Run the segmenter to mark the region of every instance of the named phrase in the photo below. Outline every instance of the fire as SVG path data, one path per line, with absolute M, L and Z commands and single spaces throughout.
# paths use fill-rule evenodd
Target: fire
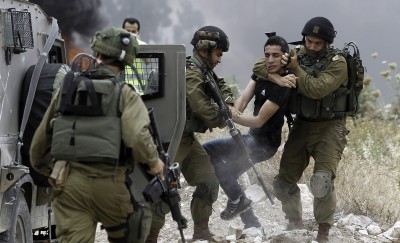
M 67 36 L 63 36 L 63 37 L 65 44 L 67 56 L 67 62 L 70 66 L 71 64 L 71 62 L 76 55 L 83 52 L 83 50 L 78 48 L 71 39 Z M 81 63 L 81 69 L 85 69 L 89 67 L 89 63 L 88 60 L 83 60 L 83 63 Z

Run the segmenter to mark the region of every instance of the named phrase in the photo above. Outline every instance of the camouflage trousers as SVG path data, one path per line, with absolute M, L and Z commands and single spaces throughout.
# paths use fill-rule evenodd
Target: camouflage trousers
M 180 164 L 181 171 L 185 179 L 190 186 L 196 186 L 191 202 L 191 213 L 193 221 L 198 222 L 208 220 L 212 213 L 212 204 L 217 200 L 219 188 L 218 181 L 208 155 L 201 145 L 196 137 L 192 134 L 185 134 L 182 138 L 175 160 Z M 165 222 L 165 214 L 169 212 L 167 207 L 163 202 L 152 206 L 153 216 L 151 228 L 154 229 L 161 229 Z
M 94 242 L 97 223 L 100 222 L 107 232 L 110 242 L 117 242 L 122 239 L 126 239 L 128 228 L 126 225 L 128 218 L 133 212 L 133 208 L 130 195 L 125 182 L 125 174 L 109 177 L 92 177 L 82 173 L 76 169 L 71 169 L 70 173 L 62 189 L 58 189 L 53 192 L 53 204 L 52 208 L 54 212 L 56 223 L 56 234 L 60 243 L 69 242 Z
M 302 208 L 300 191 L 296 184 L 309 164 L 311 156 L 315 161 L 313 172 L 320 171 L 329 172 L 332 176 L 332 190 L 329 194 L 322 198 L 318 198 L 314 197 L 314 215 L 316 220 L 319 224 L 324 223 L 333 224 L 333 217 L 336 207 L 336 197 L 333 182 L 336 176 L 337 169 L 344 149 L 347 143 L 347 135 L 349 131 L 346 128 L 346 124 L 345 120 L 335 120 L 316 122 L 297 120 L 289 135 L 288 139 L 284 147 L 284 151 L 281 159 L 279 173 L 275 181 L 278 185 L 274 185 L 275 193 L 279 193 L 278 188 L 282 189 L 287 195 L 281 196 L 282 208 L 286 215 L 286 219 L 302 219 Z

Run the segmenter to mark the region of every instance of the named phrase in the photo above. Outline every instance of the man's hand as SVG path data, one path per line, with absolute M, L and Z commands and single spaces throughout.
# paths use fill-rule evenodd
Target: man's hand
M 164 180 L 164 172 L 163 174 L 164 168 L 164 164 L 163 162 L 159 157 L 158 160 L 156 164 L 154 166 L 150 167 L 150 168 L 147 172 L 152 175 L 155 176 L 159 175 L 162 180 Z
M 279 75 L 270 73 L 268 76 L 273 82 L 282 87 L 295 88 L 296 88 L 297 77 L 293 74 L 289 74 L 283 77 Z
M 231 116 L 233 119 L 236 118 L 241 115 L 241 112 L 237 109 L 234 107 L 230 105 L 228 105 L 230 112 Z
M 297 54 L 295 50 L 296 49 L 291 49 L 289 54 L 287 53 L 286 52 L 283 56 L 282 54 L 281 64 L 287 68 L 287 69 L 292 70 L 296 69 L 299 65 L 298 63 Z

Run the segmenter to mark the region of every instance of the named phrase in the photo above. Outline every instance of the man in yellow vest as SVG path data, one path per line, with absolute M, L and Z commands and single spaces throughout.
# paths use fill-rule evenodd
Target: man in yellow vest
M 131 68 L 130 66 L 126 66 L 124 72 L 124 79 L 126 83 L 132 84 L 140 95 L 144 95 L 144 90 L 146 86 L 147 81 L 144 79 L 145 75 L 143 64 L 148 65 L 148 59 L 134 58 L 134 65 L 136 70 Z M 122 28 L 131 33 L 135 36 L 140 46 L 141 45 L 146 45 L 147 43 L 139 39 L 140 27 L 140 23 L 138 19 L 130 17 L 131 18 L 127 18 L 123 21 Z

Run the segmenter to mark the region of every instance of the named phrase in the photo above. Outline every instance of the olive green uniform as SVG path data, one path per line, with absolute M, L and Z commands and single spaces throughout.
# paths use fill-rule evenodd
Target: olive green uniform
M 134 212 L 129 191 L 126 185 L 126 173 L 132 168 L 132 164 L 118 164 L 89 162 L 69 161 L 70 171 L 64 186 L 53 191 L 53 209 L 57 226 L 56 232 L 59 242 L 94 242 L 96 228 L 98 221 L 104 226 L 111 242 L 115 242 L 119 239 L 126 237 L 128 231 L 127 222 L 129 216 Z M 152 166 L 156 164 L 158 159 L 158 152 L 148 129 L 150 122 L 147 110 L 140 97 L 130 85 L 124 85 L 121 91 L 119 106 L 121 123 L 122 139 L 125 146 L 131 149 L 134 160 Z M 51 174 L 54 164 L 49 153 L 52 140 L 52 119 L 57 114 L 58 92 L 52 100 L 34 136 L 30 150 L 31 162 L 34 169 L 47 177 Z M 102 68 L 99 72 L 104 79 L 116 78 L 115 74 L 106 68 Z M 65 75 L 57 75 L 57 78 L 63 79 Z
M 333 216 L 336 206 L 336 198 L 333 183 L 342 154 L 347 142 L 346 118 L 334 118 L 330 119 L 308 118 L 298 114 L 293 127 L 289 134 L 280 163 L 279 173 L 274 182 L 274 188 L 276 196 L 282 203 L 282 208 L 288 219 L 296 221 L 302 219 L 302 209 L 300 191 L 296 184 L 300 179 L 304 171 L 309 164 L 310 156 L 315 160 L 314 173 L 324 173 L 330 176 L 327 190 L 325 196 L 318 196 L 314 195 L 314 213 L 317 223 L 324 223 L 333 224 Z M 347 68 L 345 59 L 341 56 L 335 55 L 329 52 L 324 55 L 333 60 L 315 76 L 309 74 L 301 67 L 296 68 L 293 72 L 298 78 L 297 83 L 297 92 L 306 97 L 316 100 L 321 99 L 334 91 L 347 82 Z M 306 51 L 303 46 L 298 53 L 299 56 Z M 307 107 L 306 103 L 292 105 L 301 105 Z M 310 59 L 311 62 L 318 63 L 318 61 Z
M 219 112 L 214 106 L 210 97 L 206 92 L 204 82 L 205 78 L 203 72 L 199 67 L 203 64 L 200 57 L 195 54 L 187 59 L 186 82 L 186 96 L 187 100 L 186 107 L 187 118 L 185 127 L 175 160 L 180 164 L 181 171 L 189 185 L 196 186 L 191 203 L 191 211 L 193 222 L 207 221 L 212 213 L 212 204 L 217 200 L 219 187 L 218 181 L 208 155 L 199 142 L 195 134 L 197 132 L 204 133 L 208 129 L 215 128 L 226 123 Z M 218 77 L 212 72 L 214 79 L 227 103 L 233 103 L 231 90 L 224 80 Z M 165 216 L 159 213 L 153 215 L 152 229 L 161 229 L 165 221 Z

